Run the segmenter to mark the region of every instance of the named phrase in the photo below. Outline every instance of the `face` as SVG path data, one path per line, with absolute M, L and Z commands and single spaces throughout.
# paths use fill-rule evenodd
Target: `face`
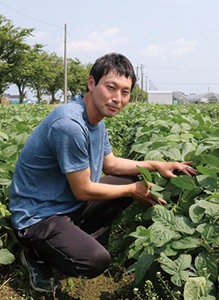
M 89 118 L 92 123 L 91 117 L 92 118 L 97 120 L 93 122 L 98 122 L 105 117 L 113 117 L 123 109 L 128 102 L 130 98 L 131 88 L 132 84 L 132 80 L 130 77 L 126 78 L 125 76 L 120 76 L 112 71 L 100 79 L 96 86 L 94 79 L 91 75 L 88 80 L 88 86 L 92 96 L 92 100 L 90 106 L 90 113 L 91 111 Z

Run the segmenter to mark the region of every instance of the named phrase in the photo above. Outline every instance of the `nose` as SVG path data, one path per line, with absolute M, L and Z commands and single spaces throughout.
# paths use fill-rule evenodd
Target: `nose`
M 121 97 L 122 99 L 121 95 L 121 91 L 119 90 L 115 91 L 115 92 L 112 99 L 114 102 L 121 102 Z

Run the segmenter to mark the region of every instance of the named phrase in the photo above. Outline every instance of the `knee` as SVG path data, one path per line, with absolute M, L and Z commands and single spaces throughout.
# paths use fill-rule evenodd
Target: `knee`
M 108 251 L 103 247 L 102 249 L 99 249 L 94 252 L 90 257 L 89 262 L 89 278 L 93 278 L 98 276 L 104 272 L 108 267 L 111 261 L 111 257 Z

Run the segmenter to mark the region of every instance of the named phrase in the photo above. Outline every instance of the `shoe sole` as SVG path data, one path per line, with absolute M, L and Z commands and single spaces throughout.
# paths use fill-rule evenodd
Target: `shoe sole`
M 23 266 L 27 268 L 29 276 L 29 281 L 31 286 L 35 291 L 42 292 L 50 292 L 50 293 L 54 291 L 52 290 L 47 290 L 40 288 L 36 287 L 33 283 L 31 278 L 31 274 L 29 270 L 29 266 L 26 259 L 24 252 L 24 250 L 22 249 L 20 254 L 20 258 L 21 262 L 23 265 Z

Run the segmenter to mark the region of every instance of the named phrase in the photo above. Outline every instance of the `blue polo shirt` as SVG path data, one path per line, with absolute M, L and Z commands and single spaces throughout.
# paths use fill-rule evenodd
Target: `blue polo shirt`
M 81 206 L 83 202 L 77 200 L 72 192 L 65 175 L 67 173 L 89 168 L 90 166 L 92 182 L 99 182 L 102 170 L 104 156 L 111 153 L 111 149 L 106 129 L 103 120 L 96 125 L 92 125 L 89 121 L 86 111 L 86 107 L 82 98 L 78 94 L 71 102 L 57 107 L 36 127 L 28 139 L 18 158 L 13 176 L 10 192 L 9 206 L 11 214 L 11 219 L 13 227 L 19 230 L 32 225 L 49 216 L 53 215 L 69 213 L 75 210 Z

